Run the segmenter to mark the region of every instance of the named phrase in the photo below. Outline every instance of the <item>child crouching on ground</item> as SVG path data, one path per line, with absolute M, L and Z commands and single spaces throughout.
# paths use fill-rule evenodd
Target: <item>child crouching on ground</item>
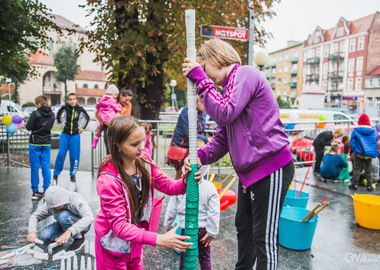
M 199 218 L 198 241 L 199 261 L 201 270 L 211 270 L 211 241 L 215 238 L 219 231 L 220 207 L 220 203 L 218 194 L 216 188 L 213 183 L 203 180 L 199 186 Z M 185 195 L 179 195 L 170 197 L 165 216 L 164 226 L 167 231 L 174 227 L 174 221 L 178 213 L 180 219 L 179 223 L 182 230 L 182 235 L 184 235 L 185 221 L 186 198 Z M 207 173 L 207 168 L 202 167 L 209 167 L 209 165 L 201 167 L 202 175 L 202 180 Z M 180 265 L 179 269 L 183 270 L 184 256 L 181 252 L 180 259 Z M 198 139 L 198 146 L 200 145 L 200 141 L 204 145 L 203 141 Z
M 328 153 L 323 157 L 322 162 L 322 166 L 320 170 L 320 172 L 321 176 L 325 179 L 337 180 L 341 169 L 347 167 L 347 163 L 343 160 L 338 151 L 339 151 L 339 146 L 337 143 L 333 142 L 332 144 L 331 142 L 331 148 L 330 153 Z

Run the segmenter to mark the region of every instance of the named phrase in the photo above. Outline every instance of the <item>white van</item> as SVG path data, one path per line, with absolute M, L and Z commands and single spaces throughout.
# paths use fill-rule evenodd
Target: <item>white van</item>
M 0 117 L 4 116 L 5 115 L 11 115 L 9 116 L 17 115 L 23 118 L 25 122 L 25 120 L 31 115 L 27 112 L 23 111 L 21 107 L 13 102 L 8 100 L 3 100 L 5 99 L 1 100 L 0 113 Z

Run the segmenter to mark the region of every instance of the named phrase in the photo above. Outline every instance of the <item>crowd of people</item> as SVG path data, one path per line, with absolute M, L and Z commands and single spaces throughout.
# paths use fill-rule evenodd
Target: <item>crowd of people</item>
M 39 246 L 45 249 L 55 242 L 55 253 L 60 249 L 78 250 L 83 244 L 85 235 L 93 223 L 95 234 L 96 269 L 143 269 L 143 245 L 162 246 L 181 252 L 180 269 L 183 268 L 183 252 L 192 246 L 184 232 L 187 175 L 191 168 L 188 156 L 189 134 L 187 107 L 180 114 L 171 142 L 172 152 L 167 161 L 177 170 L 174 178 L 169 177 L 152 161 L 154 136 L 149 123 L 141 123 L 131 115 L 133 94 L 131 90 L 118 88 L 112 84 L 107 87 L 105 95 L 96 105 L 96 116 L 100 126 L 92 146 L 94 148 L 103 132 L 107 153 L 99 164 L 96 185 L 101 207 L 95 218 L 87 202 L 80 194 L 66 190 L 59 185 L 59 178 L 67 152 L 70 157 L 70 181 L 75 182 L 80 158 L 80 135 L 89 122 L 89 116 L 79 104 L 76 94 L 69 94 L 67 104 L 59 110 L 56 117 L 47 104 L 47 96 L 39 96 L 35 100 L 37 111 L 33 112 L 26 126 L 31 131 L 29 151 L 31 166 L 32 199 L 38 199 L 44 196 L 45 200 L 30 217 L 27 240 L 32 243 L 38 238 L 45 243 Z M 235 171 L 239 177 L 237 210 L 235 220 L 238 244 L 238 255 L 235 269 L 252 269 L 255 263 L 257 269 L 276 269 L 278 261 L 278 231 L 279 219 L 286 193 L 294 175 L 294 165 L 278 106 L 268 82 L 260 71 L 250 66 L 243 66 L 236 50 L 229 44 L 218 39 L 212 39 L 205 42 L 198 51 L 196 61 L 186 58 L 183 64 L 183 74 L 197 86 L 197 105 L 198 163 L 200 169 L 195 175 L 195 180 L 199 182 L 199 215 L 198 242 L 199 260 L 202 270 L 211 269 L 211 243 L 219 232 L 220 209 L 219 198 L 216 188 L 211 182 L 205 181 L 208 166 L 229 153 Z M 379 178 L 372 173 L 374 161 L 378 165 L 378 135 L 371 127 L 368 116 L 364 114 L 359 119 L 359 124 L 350 137 L 344 136 L 342 140 L 344 146 L 342 158 L 340 146 L 335 140 L 343 136 L 345 132 L 341 129 L 319 133 L 314 142 L 316 161 L 314 173 L 326 179 L 349 179 L 347 159 L 350 154 L 353 165 L 352 182 L 349 188 L 356 190 L 364 169 L 364 178 L 368 191 L 373 191 L 372 181 Z M 165 233 L 158 234 L 152 217 L 158 212 L 154 189 L 171 196 L 165 215 Z M 56 118 L 62 130 L 59 152 L 55 162 L 52 187 L 50 187 L 50 131 Z M 214 138 L 209 139 L 205 133 L 205 111 L 218 124 Z M 38 222 L 53 215 L 56 221 L 38 232 Z M 38 169 L 42 167 L 43 191 L 38 190 L 39 181 Z M 222 92 L 216 91 L 219 86 L 223 88 Z M 326 154 L 326 145 L 331 148 Z M 175 224 L 176 215 L 180 220 Z M 180 227 L 182 232 L 176 233 Z

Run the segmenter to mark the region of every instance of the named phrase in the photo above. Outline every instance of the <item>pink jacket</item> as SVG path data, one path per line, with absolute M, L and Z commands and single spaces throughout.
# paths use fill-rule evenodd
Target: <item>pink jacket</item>
M 96 217 L 94 225 L 96 236 L 100 239 L 111 231 L 118 237 L 118 238 L 139 244 L 143 244 L 156 245 L 157 232 L 150 232 L 141 227 L 140 223 L 136 225 L 131 224 L 128 193 L 126 187 L 121 180 L 115 167 L 112 163 L 107 163 L 97 180 L 97 190 L 101 204 L 99 213 Z M 187 188 L 182 180 L 175 180 L 170 178 L 158 168 L 146 154 L 142 154 L 144 159 L 151 163 L 151 178 L 152 186 L 159 191 L 171 195 L 176 195 L 185 194 Z M 152 197 L 153 192 L 149 192 L 150 196 Z M 122 196 L 124 192 L 126 199 Z M 116 180 L 122 183 L 121 186 Z M 144 210 L 144 218 L 145 216 L 145 208 Z
M 107 122 L 110 121 L 117 116 L 117 113 L 121 111 L 121 107 L 117 105 L 117 101 L 115 98 L 106 95 L 99 100 L 95 107 L 99 111 L 99 115 L 102 120 Z

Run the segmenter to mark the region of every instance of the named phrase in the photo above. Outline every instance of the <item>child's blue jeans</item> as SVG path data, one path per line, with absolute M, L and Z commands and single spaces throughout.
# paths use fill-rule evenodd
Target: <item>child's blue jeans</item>
M 31 186 L 34 193 L 38 192 L 39 178 L 39 167 L 41 166 L 42 173 L 43 179 L 43 190 L 45 191 L 50 185 L 51 176 L 50 165 L 50 161 L 51 145 L 35 145 L 29 144 L 29 155 L 31 170 Z
M 56 240 L 59 237 L 69 228 L 79 220 L 82 218 L 78 216 L 77 216 L 70 212 L 66 210 L 59 212 L 56 222 L 53 223 L 41 230 L 39 234 L 38 233 L 38 238 L 46 243 Z M 66 244 L 62 245 L 62 249 L 66 249 L 71 246 L 75 238 L 76 238 L 80 235 L 78 234 L 71 237 L 70 238 Z M 89 231 L 90 228 L 90 224 L 86 229 L 79 233 L 83 235 Z

